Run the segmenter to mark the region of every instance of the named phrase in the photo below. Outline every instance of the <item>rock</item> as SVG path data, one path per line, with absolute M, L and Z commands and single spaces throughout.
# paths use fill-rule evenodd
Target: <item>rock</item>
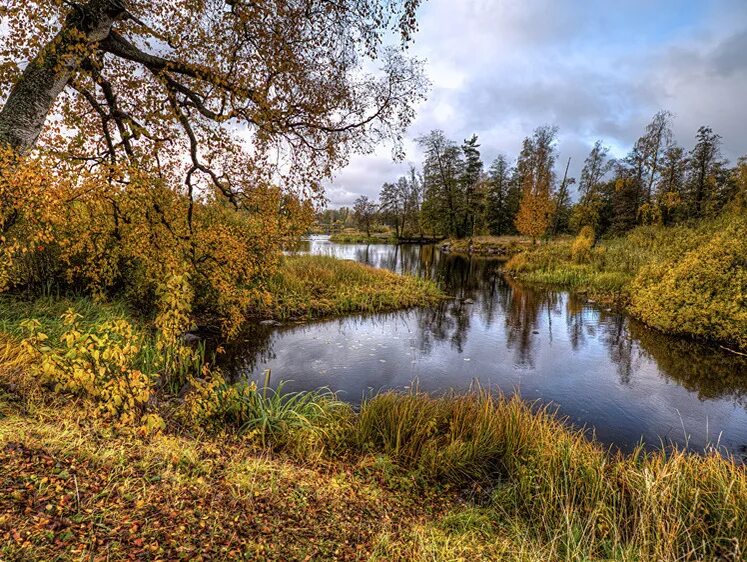
M 536 330 L 532 331 L 533 334 L 539 334 L 540 332 Z
M 271 320 L 264 320 L 260 321 L 260 325 L 269 326 L 276 326 L 280 325 L 280 323 L 274 320 L 270 319 Z
M 464 299 L 463 302 L 465 304 L 474 304 L 474 300 L 467 298 L 469 299 Z
M 193 344 L 198 342 L 202 340 L 200 336 L 192 332 L 184 332 L 179 338 L 183 344 Z

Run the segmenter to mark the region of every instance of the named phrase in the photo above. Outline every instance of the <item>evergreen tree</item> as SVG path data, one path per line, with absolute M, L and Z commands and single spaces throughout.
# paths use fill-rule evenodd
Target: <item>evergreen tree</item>
M 461 148 L 464 160 L 460 182 L 462 205 L 461 236 L 473 236 L 475 232 L 475 225 L 479 216 L 483 214 L 484 200 L 482 190 L 479 189 L 482 178 L 483 166 L 480 155 L 477 135 L 473 135 L 470 139 L 465 140 Z
M 485 217 L 484 222 L 491 234 L 503 235 L 512 231 L 515 214 L 510 207 L 511 173 L 510 166 L 505 156 L 500 154 L 493 162 L 488 172 Z
M 665 152 L 661 167 L 661 173 L 656 192 L 656 199 L 662 224 L 667 225 L 674 221 L 682 207 L 684 199 L 684 184 L 687 161 L 683 148 L 673 144 Z

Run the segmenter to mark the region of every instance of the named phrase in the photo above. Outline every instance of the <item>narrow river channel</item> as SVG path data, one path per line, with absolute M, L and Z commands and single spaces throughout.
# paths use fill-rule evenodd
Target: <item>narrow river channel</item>
M 358 315 L 311 323 L 250 327 L 224 358 L 224 367 L 234 375 L 258 380 L 270 368 L 274 383 L 285 379 L 287 391 L 327 387 L 339 393 L 340 398 L 356 403 L 373 392 L 389 389 L 409 389 L 415 380 L 422 391 L 467 390 L 473 381 L 505 393 L 519 392 L 524 399 L 552 405 L 575 425 L 593 430 L 602 442 L 628 451 L 642 440 L 650 447 L 673 443 L 701 451 L 710 444 L 741 459 L 747 458 L 747 360 L 718 348 L 660 334 L 625 316 L 565 292 L 526 287 L 503 275 L 500 261 L 441 254 L 434 246 L 359 245 L 330 243 L 327 237 L 316 236 L 304 241 L 299 251 L 350 259 L 395 271 L 436 279 L 453 299 L 439 306 L 382 314 Z

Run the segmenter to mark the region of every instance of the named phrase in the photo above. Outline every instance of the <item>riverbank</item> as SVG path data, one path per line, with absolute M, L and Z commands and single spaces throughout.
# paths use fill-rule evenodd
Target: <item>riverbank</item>
M 537 561 L 578 559 L 661 560 L 742 559 L 747 538 L 747 476 L 744 469 L 712 451 L 701 457 L 678 452 L 611 455 L 581 432 L 569 430 L 547 410 L 534 409 L 517 399 L 494 398 L 483 392 L 434 399 L 420 394 L 383 394 L 364 404 L 358 414 L 326 393 L 289 396 L 282 400 L 261 389 L 232 394 L 217 386 L 205 395 L 196 387 L 182 397 L 159 402 L 164 428 L 147 433 L 104 418 L 91 399 L 54 393 L 23 375 L 24 366 L 5 346 L 0 374 L 0 555 L 3 560 L 74 560 L 91 557 L 161 559 L 193 558 L 288 560 L 506 560 Z
M 444 237 L 416 236 L 405 236 L 397 237 L 392 233 L 387 233 L 367 235 L 364 233 L 342 233 L 330 235 L 329 242 L 344 244 L 433 244 L 441 241 Z
M 528 249 L 512 258 L 506 265 L 505 271 L 525 282 L 558 286 L 585 294 L 591 299 L 612 304 L 625 309 L 648 325 L 667 333 L 712 341 L 735 350 L 747 350 L 747 304 L 743 291 L 747 284 L 747 218 L 734 215 L 728 215 L 693 226 L 662 227 L 658 226 L 640 227 L 622 237 L 599 241 L 595 246 L 592 239 L 582 236 L 573 241 L 556 241 Z
M 458 254 L 500 258 L 507 259 L 519 253 L 532 244 L 532 239 L 521 236 L 508 236 L 477 236 L 470 238 L 445 240 L 439 244 L 440 250 L 447 253 L 453 253 Z

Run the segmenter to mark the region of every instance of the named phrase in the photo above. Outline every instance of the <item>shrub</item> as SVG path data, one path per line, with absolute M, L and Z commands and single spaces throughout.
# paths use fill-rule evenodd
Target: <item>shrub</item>
M 176 275 L 189 284 L 189 290 L 179 293 L 180 299 L 188 299 L 189 311 L 217 318 L 227 334 L 233 332 L 243 320 L 249 305 L 267 293 L 263 281 L 277 269 L 285 242 L 298 236 L 311 221 L 311 205 L 271 185 L 241 185 L 241 197 L 233 206 L 207 192 L 193 201 L 179 184 L 174 185 L 142 168 L 99 166 L 96 171 L 80 170 L 75 164 L 14 155 L 0 150 L 0 291 L 26 292 L 36 295 L 54 290 L 105 298 L 116 296 L 147 312 L 166 313 L 163 290 Z
M 641 269 L 632 284 L 632 311 L 648 324 L 671 333 L 686 334 L 733 343 L 739 347 L 747 347 L 747 220 L 734 218 L 732 222 L 723 229 L 717 231 L 708 239 L 683 255 L 652 263 Z
M 595 239 L 595 235 L 593 229 L 589 226 L 584 226 L 575 239 L 571 247 L 571 253 L 573 261 L 577 263 L 588 263 L 591 258 L 592 249 Z
M 55 347 L 41 328 L 41 323 L 35 319 L 23 321 L 22 325 L 28 334 L 21 345 L 29 361 L 29 369 L 45 384 L 51 385 L 55 391 L 84 396 L 93 399 L 97 404 L 101 413 L 124 423 L 141 422 L 148 429 L 155 429 L 163 425 L 162 419 L 146 413 L 146 407 L 151 399 L 158 374 L 140 371 L 135 365 L 142 343 L 142 337 L 137 334 L 130 323 L 124 320 L 112 320 L 84 330 L 79 323 L 80 315 L 70 310 L 61 318 L 66 330 L 60 337 L 61 346 Z

